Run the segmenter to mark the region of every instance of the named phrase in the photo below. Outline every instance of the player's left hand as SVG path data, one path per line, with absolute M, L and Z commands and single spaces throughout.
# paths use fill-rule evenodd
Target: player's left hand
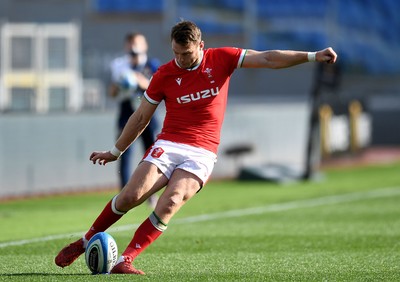
M 316 55 L 316 61 L 319 62 L 325 62 L 331 64 L 335 63 L 337 58 L 337 55 L 335 51 L 330 47 L 327 48 L 317 52 Z
M 109 162 L 111 162 L 117 160 L 118 158 L 112 154 L 111 153 L 110 151 L 94 151 L 90 156 L 90 161 L 94 162 L 92 163 L 94 164 L 98 163 L 100 165 L 105 165 Z

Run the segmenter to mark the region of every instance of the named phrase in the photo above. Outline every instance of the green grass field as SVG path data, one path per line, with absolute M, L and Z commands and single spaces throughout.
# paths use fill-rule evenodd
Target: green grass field
M 145 271 L 147 276 L 105 275 L 90 275 L 82 256 L 70 267 L 63 269 L 54 266 L 54 257 L 63 246 L 83 234 L 108 200 L 113 196 L 112 192 L 49 197 L 0 203 L 0 281 L 139 281 L 345 281 L 400 281 L 400 163 L 389 165 L 326 171 L 320 181 L 295 183 L 280 185 L 263 182 L 211 182 L 179 212 L 169 225 L 169 229 L 135 261 L 135 266 Z M 131 238 L 136 226 L 148 216 L 151 211 L 147 206 L 142 206 L 123 217 L 109 232 L 116 239 L 121 253 Z

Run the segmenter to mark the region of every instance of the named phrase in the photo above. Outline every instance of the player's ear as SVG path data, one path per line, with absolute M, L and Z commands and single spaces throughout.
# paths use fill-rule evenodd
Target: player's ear
M 199 46 L 200 50 L 203 50 L 204 49 L 204 45 L 205 45 L 203 40 L 201 40 Z

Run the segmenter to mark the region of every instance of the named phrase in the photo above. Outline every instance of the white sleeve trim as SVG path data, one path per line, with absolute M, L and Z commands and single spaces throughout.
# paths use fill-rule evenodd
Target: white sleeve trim
M 146 91 L 144 93 L 144 98 L 145 96 L 146 100 L 152 104 L 158 105 L 159 103 L 160 105 L 160 102 L 153 99 L 149 97 Z
M 246 54 L 247 53 L 247 49 L 242 49 L 240 56 L 238 61 L 237 68 L 241 68 Z

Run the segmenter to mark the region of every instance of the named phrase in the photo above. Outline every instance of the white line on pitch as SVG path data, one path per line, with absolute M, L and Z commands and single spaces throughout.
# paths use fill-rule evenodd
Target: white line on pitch
M 344 194 L 340 195 L 328 196 L 318 198 L 301 200 L 250 208 L 244 209 L 229 210 L 229 211 L 215 213 L 189 217 L 174 220 L 172 224 L 183 224 L 214 220 L 219 219 L 239 217 L 243 216 L 267 213 L 291 210 L 295 209 L 312 207 L 358 201 L 367 199 L 388 197 L 400 195 L 400 191 L 399 187 L 390 187 L 369 191 Z M 85 232 L 81 232 L 69 233 L 22 240 L 0 243 L 0 248 L 23 245 L 34 243 L 43 242 L 67 238 L 74 238 L 82 236 Z M 138 224 L 131 224 L 108 229 L 109 232 L 120 232 L 134 229 L 138 227 Z

